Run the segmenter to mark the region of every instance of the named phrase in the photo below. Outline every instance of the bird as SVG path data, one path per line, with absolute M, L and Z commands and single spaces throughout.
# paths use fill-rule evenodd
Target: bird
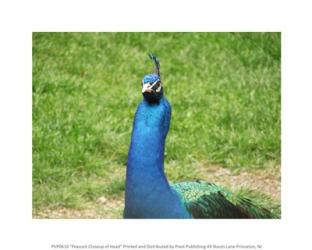
M 235 218 L 275 218 L 270 210 L 254 203 L 251 199 L 239 195 L 235 195 L 225 188 L 202 180 L 188 181 L 174 184 L 170 184 L 164 172 L 164 154 L 166 138 L 169 130 L 171 117 L 171 106 L 164 94 L 164 88 L 160 73 L 160 63 L 158 59 L 154 54 L 150 53 L 149 56 L 154 65 L 154 73 L 148 74 L 144 76 L 141 83 L 143 99 L 139 104 L 136 111 L 134 119 L 128 156 L 126 173 L 125 202 L 123 217 L 126 219 L 134 218 L 174 219 Z

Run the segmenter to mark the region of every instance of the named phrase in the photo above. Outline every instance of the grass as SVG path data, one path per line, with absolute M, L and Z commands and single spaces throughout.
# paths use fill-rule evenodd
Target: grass
M 281 132 L 280 107 L 281 102 L 280 89 L 281 84 L 280 69 L 280 33 L 33 33 L 33 211 L 34 215 L 43 209 L 83 209 L 94 203 L 101 197 L 114 200 L 122 200 L 124 189 L 124 175 L 133 117 L 137 106 L 142 98 L 140 91 L 140 82 L 144 74 L 152 72 L 152 65 L 147 56 L 147 52 L 153 52 L 160 58 L 162 76 L 165 88 L 165 94 L 170 101 L 173 109 L 170 132 L 167 139 L 165 160 L 166 170 L 171 181 L 203 179 L 196 166 L 204 161 L 207 169 L 214 164 L 236 173 L 246 171 L 252 174 L 258 171 L 269 172 L 273 168 L 280 165 Z M 271 205 L 269 198 L 265 205 Z

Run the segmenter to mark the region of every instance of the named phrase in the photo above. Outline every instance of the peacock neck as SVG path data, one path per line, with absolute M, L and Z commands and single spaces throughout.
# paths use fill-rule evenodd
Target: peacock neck
M 179 196 L 171 188 L 164 173 L 164 150 L 166 137 L 169 127 L 171 110 L 170 105 L 163 97 L 158 103 L 151 104 L 143 100 L 138 107 L 135 117 L 132 134 L 130 147 L 128 157 L 126 183 L 125 206 L 125 210 L 124 214 L 125 218 L 189 218 L 190 216 L 182 204 Z
M 136 113 L 134 123 L 131 141 L 128 158 L 127 175 L 127 184 L 135 184 L 136 191 L 147 192 L 157 187 L 161 184 L 168 189 L 170 188 L 164 173 L 164 152 L 166 132 L 163 125 L 165 114 L 166 116 L 165 107 L 163 101 L 151 104 L 143 100 L 139 106 Z

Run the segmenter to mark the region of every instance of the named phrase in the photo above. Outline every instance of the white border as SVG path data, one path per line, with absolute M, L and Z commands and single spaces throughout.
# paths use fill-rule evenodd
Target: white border
M 57 1 L 9 1 L 1 6 L 1 44 L 0 48 L 1 68 L 1 89 L 0 93 L 1 117 L 1 218 L 2 240 L 0 249 L 50 249 L 50 244 L 65 243 L 99 244 L 140 243 L 194 243 L 198 244 L 221 243 L 259 243 L 264 245 L 264 249 L 290 249 L 294 250 L 307 249 L 311 246 L 311 216 L 312 212 L 311 199 L 311 117 L 311 47 L 312 41 L 309 23 L 311 23 L 309 1 L 245 1 L 224 0 L 214 1 L 195 0 L 191 1 L 156 0 L 112 1 Z M 203 220 L 178 221 L 174 220 L 139 220 L 33 220 L 31 212 L 31 73 L 31 47 L 32 31 L 216 31 L 282 31 L 282 220 Z

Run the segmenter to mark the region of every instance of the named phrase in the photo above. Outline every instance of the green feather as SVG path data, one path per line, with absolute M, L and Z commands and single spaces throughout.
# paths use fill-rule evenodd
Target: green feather
M 273 214 L 268 210 L 255 204 L 249 199 L 240 195 L 235 195 L 225 189 L 214 184 L 201 181 L 195 182 L 183 182 L 172 185 L 172 187 L 180 196 L 185 205 L 194 218 L 274 218 Z

